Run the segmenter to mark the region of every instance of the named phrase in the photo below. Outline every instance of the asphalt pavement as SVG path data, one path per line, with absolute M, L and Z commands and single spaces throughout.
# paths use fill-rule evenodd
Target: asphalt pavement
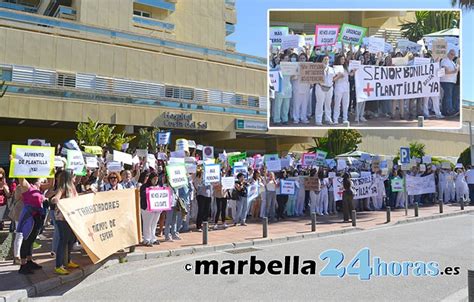
M 302 300 L 315 299 L 321 301 L 467 301 L 467 269 L 474 269 L 474 215 L 470 214 L 432 220 L 410 223 L 319 238 L 241 249 L 239 253 L 219 252 L 126 263 L 102 268 L 83 280 L 52 291 L 31 300 L 38 301 L 104 301 L 211 300 L 272 301 L 279 300 Z M 447 266 L 459 267 L 459 274 L 449 276 L 445 273 L 437 276 L 413 276 L 413 270 L 408 267 L 409 276 L 379 276 L 371 275 L 369 281 L 362 281 L 355 275 L 346 275 L 342 278 L 331 276 L 324 277 L 319 275 L 328 262 L 319 259 L 320 254 L 330 249 L 337 249 L 344 253 L 345 257 L 340 266 L 346 266 L 361 248 L 370 248 L 370 264 L 375 256 L 387 263 L 394 261 L 421 261 L 425 262 L 436 261 L 443 272 Z M 300 256 L 300 266 L 297 274 L 288 274 L 272 275 L 268 271 L 261 275 L 251 275 L 248 266 L 244 267 L 242 275 L 196 275 L 196 260 L 216 260 L 221 269 L 224 260 L 249 260 L 253 256 L 264 261 L 267 267 L 271 260 L 285 261 L 285 256 Z M 302 275 L 301 270 L 302 260 L 314 260 L 317 266 L 314 275 Z

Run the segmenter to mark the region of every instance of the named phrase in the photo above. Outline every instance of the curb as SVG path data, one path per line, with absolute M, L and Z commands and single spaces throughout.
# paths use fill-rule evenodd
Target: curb
M 202 253 L 231 250 L 245 248 L 255 246 L 264 246 L 274 244 L 279 244 L 296 241 L 326 237 L 360 231 L 364 229 L 356 227 L 346 228 L 347 229 L 336 230 L 320 233 L 314 232 L 271 238 L 267 238 L 255 239 L 247 241 L 230 243 L 213 246 L 206 245 L 169 250 L 150 252 L 145 253 L 141 252 L 137 252 L 129 253 L 124 256 L 113 255 L 102 264 L 93 264 L 80 269 L 67 276 L 56 277 L 33 284 L 25 289 L 0 292 L 0 302 L 8 302 L 27 301 L 28 297 L 32 297 L 40 295 L 48 291 L 74 281 L 84 278 L 98 270 L 107 268 L 122 263 L 181 256 Z M 410 218 L 398 221 L 392 225 L 397 225 L 414 222 L 457 216 L 474 213 L 474 209 L 470 209 L 451 213 L 435 214 L 432 216 Z
M 464 210 L 460 210 L 457 212 L 448 213 L 436 214 L 430 216 L 420 217 L 406 218 L 408 219 L 398 221 L 393 224 L 397 225 L 410 223 L 424 221 L 437 219 L 449 217 L 458 216 L 466 214 L 474 213 L 474 209 L 466 209 Z

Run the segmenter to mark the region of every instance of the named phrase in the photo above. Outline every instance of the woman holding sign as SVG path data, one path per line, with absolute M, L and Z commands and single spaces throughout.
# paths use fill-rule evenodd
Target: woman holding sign
M 213 192 L 214 196 L 216 199 L 217 210 L 215 215 L 214 224 L 215 222 L 214 229 L 218 229 L 218 221 L 220 215 L 223 227 L 226 228 L 228 227 L 225 220 L 226 215 L 227 203 L 228 189 L 224 189 L 222 183 L 223 182 L 217 182 L 213 184 Z M 221 180 L 223 178 L 222 177 L 226 177 L 226 173 L 225 169 L 221 169 Z
M 56 253 L 56 264 L 54 272 L 60 275 L 66 275 L 70 273 L 65 267 L 73 269 L 80 266 L 72 261 L 71 260 L 71 251 L 76 239 L 75 235 L 69 225 L 66 221 L 64 215 L 56 205 L 54 214 L 55 218 L 55 226 L 58 230 L 58 243 Z M 78 195 L 74 184 L 75 180 L 75 176 L 71 170 L 64 170 L 59 173 L 58 178 L 57 192 L 52 199 L 52 204 L 57 204 L 61 199 L 77 197 Z M 66 259 L 68 263 L 64 263 Z M 65 257 L 67 253 L 67 259 Z
M 20 254 L 21 264 L 19 272 L 21 274 L 32 274 L 34 270 L 43 268 L 32 260 L 32 256 L 33 244 L 42 225 L 44 212 L 43 205 L 44 197 L 42 192 L 51 185 L 42 184 L 40 178 L 30 178 L 28 182 L 25 178 L 18 178 L 19 184 L 17 189 L 21 195 L 24 206 L 19 219 L 17 227 L 17 232 L 21 232 L 23 236 L 23 239 L 20 250 Z
M 140 187 L 140 205 L 142 217 L 143 233 L 143 239 L 142 244 L 149 247 L 153 246 L 155 244 L 160 244 L 156 237 L 155 233 L 158 221 L 160 218 L 161 211 L 149 211 L 148 206 L 146 189 L 150 187 L 154 187 L 158 185 L 158 176 L 155 172 L 151 172 L 148 177 L 145 184 Z
M 349 72 L 348 67 L 348 63 L 343 55 L 338 55 L 335 60 L 334 67 L 339 66 L 343 68 L 336 75 L 334 79 L 334 101 L 333 122 L 338 125 L 339 121 L 340 114 L 341 108 L 342 104 L 342 111 L 343 123 L 348 122 L 349 97 L 350 89 L 349 80 L 349 76 L 354 76 L 354 71 Z
M 202 222 L 207 221 L 210 213 L 211 199 L 211 184 L 206 184 L 203 177 L 203 173 L 202 168 L 196 171 L 196 176 L 194 180 L 194 187 L 196 188 L 196 192 L 198 205 L 198 210 L 196 223 L 196 227 L 198 232 L 202 232 Z
M 335 74 L 334 69 L 329 66 L 329 56 L 325 55 L 322 59 L 322 63 L 324 64 L 324 83 L 317 83 L 315 88 L 316 90 L 316 94 L 315 121 L 317 126 L 322 126 L 323 111 L 325 118 L 326 122 L 330 125 L 334 124 L 331 116 L 332 111 L 331 106 L 333 94 L 333 85 Z
M 283 75 L 281 79 L 281 91 L 276 93 L 273 115 L 273 122 L 277 125 L 281 124 L 286 125 L 288 124 L 288 118 L 289 114 L 290 102 L 292 95 L 292 91 L 291 76 L 287 75 Z M 287 62 L 291 61 L 288 54 L 282 54 L 282 61 Z
M 297 124 L 300 122 L 304 124 L 308 124 L 309 122 L 307 117 L 308 113 L 307 111 L 310 100 L 310 84 L 301 82 L 298 75 L 293 82 L 293 93 L 292 112 L 294 123 Z M 298 62 L 307 62 L 307 57 L 305 53 L 301 53 L 298 58 Z

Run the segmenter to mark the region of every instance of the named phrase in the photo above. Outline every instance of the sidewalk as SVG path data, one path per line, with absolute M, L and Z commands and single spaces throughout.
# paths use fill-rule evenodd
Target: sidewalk
M 0 282 L 0 291 L 30 288 L 29 295 L 37 295 L 45 291 L 88 275 L 100 267 L 106 262 L 95 265 L 92 264 L 85 252 L 73 251 L 72 259 L 83 267 L 70 275 L 58 278 L 53 272 L 55 263 L 54 258 L 50 256 L 52 231 L 50 227 L 43 233 L 48 239 L 40 241 L 43 247 L 34 251 L 34 258 L 44 268 L 28 276 L 18 274 L 19 266 L 12 265 L 12 260 L 0 262 L 0 273 L 2 282 Z M 243 243 L 240 245 L 253 245 L 253 240 L 262 239 L 262 225 L 260 220 L 248 222 L 248 226 L 231 226 L 226 229 L 210 230 L 208 237 L 208 246 L 214 246 L 227 244 L 231 248 L 235 247 L 231 243 Z M 391 210 L 391 223 L 386 223 L 386 211 L 357 212 L 357 229 L 362 230 L 377 228 L 416 220 L 413 208 L 410 208 L 406 217 L 404 209 Z M 134 255 L 141 255 L 157 252 L 175 251 L 169 253 L 179 255 L 179 249 L 185 249 L 189 250 L 195 247 L 202 247 L 202 233 L 193 231 L 180 234 L 182 240 L 171 242 L 163 242 L 163 236 L 159 237 L 161 244 L 151 247 L 137 246 Z M 308 216 L 291 218 L 280 222 L 269 223 L 268 230 L 268 238 L 271 239 L 308 234 L 311 234 L 311 221 Z M 317 216 L 317 222 L 316 233 L 340 232 L 353 230 L 352 223 L 342 223 L 342 212 L 337 216 Z M 459 204 L 444 205 L 444 214 L 440 214 L 438 205 L 419 207 L 419 219 L 429 219 L 444 216 L 455 215 L 474 211 L 474 207 L 466 205 L 465 210 L 461 212 Z M 124 257 L 127 253 L 117 253 L 110 259 L 117 259 L 119 255 Z M 146 259 L 143 255 L 139 259 Z M 35 284 L 35 288 L 30 287 Z M 47 280 L 52 282 L 43 282 Z

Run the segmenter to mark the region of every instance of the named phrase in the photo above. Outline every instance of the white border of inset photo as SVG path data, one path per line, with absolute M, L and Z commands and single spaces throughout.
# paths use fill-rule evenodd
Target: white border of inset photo
M 463 80 L 462 74 L 460 75 L 459 114 L 459 120 L 458 127 L 406 127 L 402 126 L 398 127 L 386 126 L 388 127 L 378 126 L 374 127 L 362 126 L 355 126 L 351 122 L 347 128 L 342 124 L 339 126 L 322 125 L 324 126 L 304 126 L 300 127 L 288 126 L 271 126 L 270 121 L 270 112 L 271 106 L 270 101 L 270 97 L 268 94 L 267 115 L 267 127 L 272 130 L 279 129 L 283 130 L 286 129 L 316 130 L 341 129 L 349 129 L 374 130 L 381 129 L 385 130 L 389 129 L 398 130 L 404 130 L 415 129 L 419 130 L 423 129 L 428 130 L 458 130 L 462 128 L 463 114 L 462 102 L 463 98 L 462 94 Z M 305 11 L 316 12 L 326 12 L 349 11 L 387 11 L 391 12 L 398 11 L 410 11 L 414 12 L 419 11 L 456 11 L 460 13 L 459 22 L 459 28 L 460 32 L 459 39 L 459 47 L 462 59 L 463 50 L 462 46 L 463 42 L 462 33 L 462 10 L 457 8 L 448 9 L 448 8 L 441 9 L 437 8 L 429 9 L 412 8 L 396 9 L 364 8 L 365 9 L 351 8 L 319 9 L 311 9 L 279 8 L 267 9 L 267 19 L 266 30 L 267 34 L 266 47 L 267 51 L 266 55 L 269 60 L 270 42 L 269 32 L 270 26 L 270 12 L 275 11 L 284 11 L 301 12 Z M 269 75 L 270 67 L 270 62 L 267 62 L 267 79 L 266 83 L 267 95 L 270 85 Z M 461 64 L 461 72 L 463 68 Z M 316 26 L 317 22 L 314 23 Z

